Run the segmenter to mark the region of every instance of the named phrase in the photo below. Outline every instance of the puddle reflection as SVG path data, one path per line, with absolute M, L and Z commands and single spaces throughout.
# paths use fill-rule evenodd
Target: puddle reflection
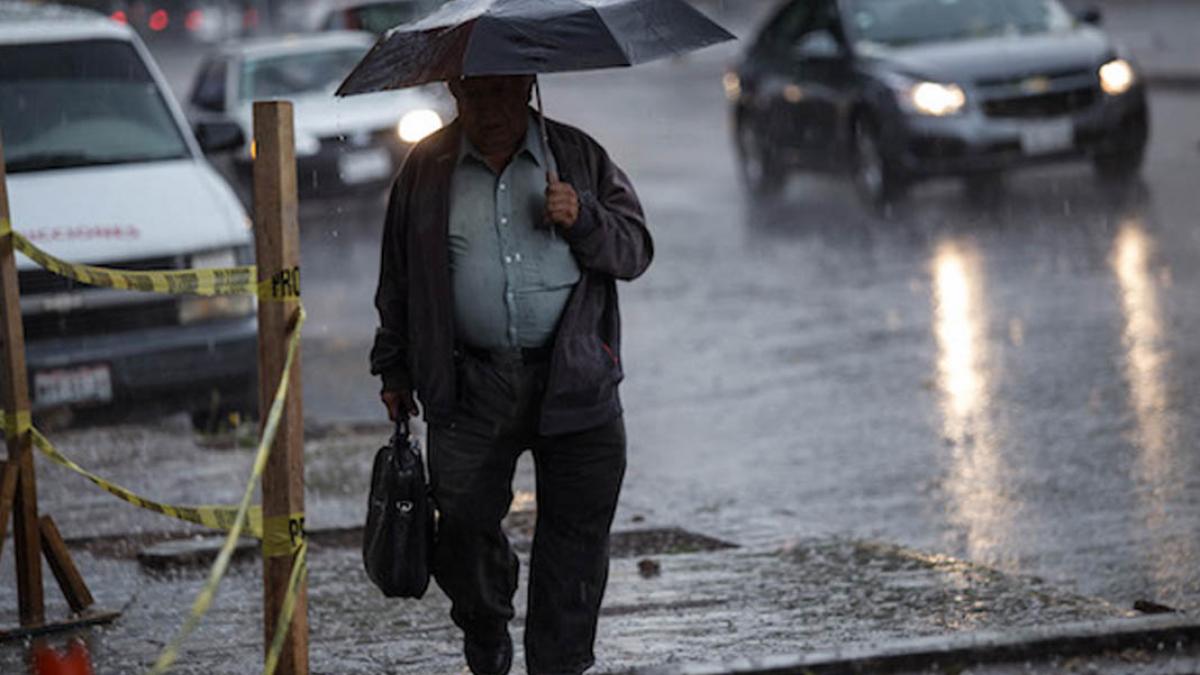
M 1195 559 L 1196 547 L 1191 535 L 1171 536 L 1171 505 L 1185 499 L 1183 478 L 1190 475 L 1177 432 L 1177 421 L 1166 385 L 1171 357 L 1167 347 L 1160 284 L 1153 265 L 1154 242 L 1140 221 L 1131 218 L 1122 224 L 1114 244 L 1112 267 L 1120 287 L 1124 324 L 1125 374 L 1136 425 L 1133 437 L 1138 452 L 1136 466 L 1139 498 L 1153 549 L 1150 556 L 1150 568 L 1159 598 L 1180 591 L 1174 583 Z
M 1004 485 L 1009 470 L 999 452 L 990 403 L 992 382 L 988 361 L 988 319 L 985 301 L 982 259 L 977 250 L 961 243 L 944 242 L 937 247 L 933 262 L 934 294 L 934 332 L 938 349 L 937 380 L 943 424 L 943 433 L 950 455 L 950 467 L 946 487 L 951 502 L 952 520 L 965 534 L 964 551 L 972 560 L 996 563 L 1005 555 L 1014 513 Z

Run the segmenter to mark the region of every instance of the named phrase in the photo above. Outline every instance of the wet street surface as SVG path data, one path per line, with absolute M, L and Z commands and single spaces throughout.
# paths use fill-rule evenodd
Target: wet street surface
M 1142 185 L 1119 194 L 1097 184 L 1087 166 L 1052 167 L 1013 175 L 988 195 L 969 194 L 954 181 L 924 186 L 887 218 L 866 211 L 845 183 L 801 176 L 776 203 L 754 203 L 739 186 L 720 78 L 733 53 L 719 50 L 633 70 L 545 78 L 547 113 L 591 132 L 630 175 L 643 200 L 656 241 L 657 259 L 647 276 L 622 288 L 629 467 L 616 529 L 681 526 L 742 548 L 659 557 L 661 576 L 643 577 L 637 556 L 616 561 L 599 647 L 607 671 L 684 659 L 704 660 L 973 630 L 1125 616 L 1138 599 L 1188 610 L 1200 609 L 1200 396 L 1200 101 L 1200 94 L 1164 90 L 1151 94 L 1153 135 Z M 376 320 L 372 305 L 383 207 L 381 198 L 305 205 L 302 215 L 305 305 L 304 388 L 308 425 L 308 516 L 315 529 L 361 524 L 371 453 L 388 435 L 366 360 Z M 459 647 L 440 593 L 424 603 L 383 602 L 368 585 L 353 547 L 315 547 L 311 571 L 315 672 L 410 673 L 452 672 Z M 50 434 L 73 459 L 149 495 L 184 504 L 234 502 L 249 464 L 250 450 L 198 447 L 183 420 Z M 102 607 L 126 610 L 126 619 L 93 639 L 101 672 L 121 672 L 148 661 L 181 621 L 203 573 L 146 578 L 132 559 L 82 552 L 80 564 Z M 208 622 L 176 673 L 254 672 L 260 648 L 258 566 L 236 566 Z M 42 503 L 69 539 L 134 532 L 191 531 L 153 514 L 138 512 L 55 466 L 39 461 Z M 1136 654 L 1076 662 L 1067 671 L 1140 672 Z M 0 563 L 0 608 L 13 608 L 13 565 Z M 22 658 L 17 648 L 0 648 L 0 670 L 7 672 Z M 517 486 L 528 502 L 531 467 L 523 463 Z M 840 566 L 837 587 L 820 571 Z M 746 601 L 724 592 L 736 580 Z
M 1152 96 L 1154 136 L 1142 185 L 1120 195 L 1098 185 L 1087 166 L 1055 167 L 1011 175 L 997 191 L 980 199 L 953 182 L 923 186 L 889 219 L 860 208 L 848 184 L 799 177 L 779 204 L 750 204 L 738 183 L 718 79 L 725 55 L 706 53 L 692 59 L 637 69 L 546 80 L 548 112 L 593 133 L 630 174 L 641 194 L 657 241 L 657 260 L 646 277 L 621 288 L 625 323 L 626 406 L 631 446 L 624 512 L 638 511 L 743 543 L 767 543 L 794 536 L 850 534 L 901 542 L 1021 573 L 1039 574 L 1069 588 L 1127 606 L 1140 597 L 1187 608 L 1200 598 L 1195 562 L 1200 551 L 1194 444 L 1200 367 L 1197 258 L 1200 161 L 1199 98 L 1169 91 Z M 306 413 L 317 420 L 378 419 L 377 384 L 365 374 L 379 223 L 354 221 L 335 205 L 305 222 L 306 294 L 313 319 L 306 348 Z

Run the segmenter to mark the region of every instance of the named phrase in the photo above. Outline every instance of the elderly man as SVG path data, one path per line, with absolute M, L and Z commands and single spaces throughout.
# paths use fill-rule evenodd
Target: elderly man
M 616 280 L 633 280 L 648 268 L 654 251 L 639 202 L 627 178 L 593 139 L 569 126 L 547 121 L 548 154 L 539 139 L 541 119 L 529 108 L 532 76 L 467 78 L 449 83 L 460 113 L 456 121 L 415 147 L 393 187 L 383 238 L 381 272 L 376 298 L 381 324 L 372 353 L 372 372 L 383 378 L 382 398 L 390 416 L 417 415 L 419 398 L 428 425 L 431 486 L 440 515 L 433 567 L 435 579 L 453 602 L 451 617 L 463 631 L 467 666 L 478 675 L 504 674 L 511 668 L 513 646 L 508 630 L 519 562 L 500 526 L 512 500 L 511 485 L 518 456 L 531 449 L 536 467 L 537 526 L 533 544 L 524 645 L 530 675 L 580 674 L 591 667 L 598 612 L 607 580 L 609 533 L 625 468 L 626 439 L 617 388 L 622 376 Z

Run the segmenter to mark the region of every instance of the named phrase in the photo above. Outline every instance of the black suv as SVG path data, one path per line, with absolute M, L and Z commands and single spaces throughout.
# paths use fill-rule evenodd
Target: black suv
M 732 104 L 737 149 L 747 187 L 761 196 L 779 191 L 790 170 L 849 172 L 866 201 L 878 206 L 897 200 L 917 180 L 941 176 L 987 179 L 1015 167 L 1061 160 L 1090 160 L 1103 180 L 1124 181 L 1138 174 L 1148 137 L 1146 94 L 1136 70 L 1099 28 L 1099 12 L 1073 15 L 1056 0 L 792 0 L 780 8 L 762 29 L 739 66 L 725 76 L 725 87 Z

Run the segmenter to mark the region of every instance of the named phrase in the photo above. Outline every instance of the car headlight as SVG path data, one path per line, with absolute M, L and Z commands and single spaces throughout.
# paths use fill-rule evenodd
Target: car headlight
M 966 96 L 962 88 L 954 84 L 945 84 L 930 82 L 919 82 L 909 88 L 902 98 L 907 100 L 911 110 L 920 114 L 941 117 L 955 114 L 961 111 L 966 103 Z
M 243 295 L 232 295 L 230 296 L 190 296 L 182 298 L 179 304 L 179 322 L 184 325 L 225 318 L 231 318 L 247 316 L 253 314 L 256 310 L 256 297 Z
M 406 113 L 401 119 L 397 126 L 397 132 L 400 139 L 407 143 L 414 144 L 442 128 L 443 122 L 441 118 L 435 111 L 428 109 L 418 109 Z
M 1099 75 L 1102 89 L 1108 94 L 1115 96 L 1128 92 L 1135 82 L 1136 76 L 1130 63 L 1123 59 L 1113 59 L 1099 68 Z
M 251 315 L 256 309 L 256 298 L 249 296 L 216 296 L 212 297 L 188 296 L 180 299 L 179 308 L 179 322 L 184 325 L 210 320 Z M 230 268 L 238 264 L 238 252 L 233 249 L 222 249 L 193 255 L 190 260 L 192 269 Z

